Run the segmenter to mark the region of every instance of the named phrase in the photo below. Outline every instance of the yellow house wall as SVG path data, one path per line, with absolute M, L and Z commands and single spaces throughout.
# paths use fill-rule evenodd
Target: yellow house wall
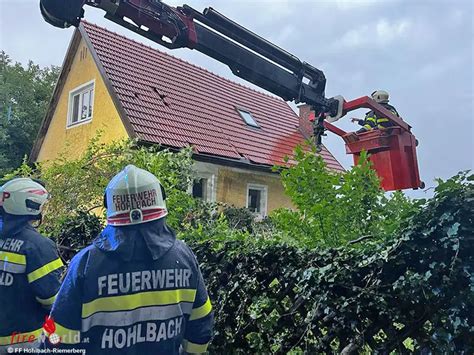
M 279 175 L 246 171 L 241 169 L 227 168 L 221 167 L 218 172 L 216 197 L 217 201 L 231 204 L 237 207 L 246 207 L 247 199 L 247 188 L 248 184 L 267 185 L 267 213 L 279 208 L 294 208 L 289 197 L 286 196 Z
M 38 155 L 37 161 L 53 160 L 58 157 L 60 153 L 64 152 L 68 158 L 78 158 L 85 150 L 90 140 L 95 137 L 98 131 L 102 129 L 101 141 L 105 143 L 129 137 L 121 120 L 92 56 L 83 39 L 80 44 L 73 60 L 71 67 L 49 127 Z M 91 80 L 95 80 L 93 111 L 92 121 L 67 128 L 67 121 L 69 98 L 69 92 Z
M 94 61 L 83 40 L 80 44 L 76 53 L 48 129 L 39 151 L 37 161 L 53 160 L 63 153 L 70 159 L 78 158 L 85 150 L 90 140 L 96 135 L 98 131 L 102 129 L 101 141 L 105 143 L 128 137 L 128 135 Z M 216 175 L 215 200 L 239 207 L 246 207 L 247 184 L 267 185 L 267 214 L 275 209 L 283 207 L 293 208 L 291 201 L 285 194 L 279 176 L 274 174 L 257 172 L 241 169 L 225 167 L 213 164 L 205 164 L 204 170 L 210 169 Z M 91 81 L 95 79 L 93 113 L 92 121 L 72 127 L 67 127 L 67 120 L 69 100 L 69 93 L 81 85 Z

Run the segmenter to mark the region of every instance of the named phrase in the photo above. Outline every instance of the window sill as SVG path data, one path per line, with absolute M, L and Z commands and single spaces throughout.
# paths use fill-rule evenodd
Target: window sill
M 72 124 L 68 124 L 66 127 L 66 129 L 69 129 L 74 128 L 78 126 L 82 126 L 81 125 L 90 123 L 92 120 L 92 116 L 91 118 L 84 120 L 82 120 L 78 122 Z

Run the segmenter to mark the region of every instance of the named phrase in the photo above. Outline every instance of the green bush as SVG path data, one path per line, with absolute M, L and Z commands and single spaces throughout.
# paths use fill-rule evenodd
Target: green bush
M 110 144 L 100 143 L 100 134 L 92 140 L 84 154 L 79 159 L 71 159 L 65 156 L 60 156 L 57 160 L 41 163 L 31 167 L 25 163 L 5 178 L 17 176 L 29 176 L 39 178 L 46 182 L 47 188 L 53 198 L 46 206 L 44 217 L 43 230 L 47 232 L 54 231 L 67 220 L 77 215 L 79 211 L 91 212 L 99 216 L 104 216 L 103 199 L 105 188 L 111 178 L 127 165 L 131 163 L 156 175 L 165 188 L 167 195 L 167 205 L 170 211 L 168 220 L 171 225 L 179 230 L 185 217 L 194 206 L 196 202 L 187 192 L 188 187 L 194 177 L 192 167 L 191 149 L 184 149 L 177 153 L 155 147 L 138 146 L 132 141 L 128 140 L 120 141 Z
M 233 241 L 215 246 L 214 241 L 196 242 L 193 246 L 207 282 L 216 313 L 216 333 L 210 353 L 364 353 L 414 352 L 471 354 L 474 350 L 474 261 L 473 216 L 474 204 L 473 175 L 461 174 L 437 186 L 434 198 L 428 201 L 410 220 L 401 232 L 374 250 L 341 248 L 308 250 L 281 244 L 255 245 L 252 238 L 243 242 Z
M 255 216 L 249 209 L 245 208 L 239 208 L 231 206 L 232 207 L 225 207 L 223 211 L 224 215 L 232 228 L 249 232 L 252 232 L 252 226 L 254 222 Z
M 61 257 L 66 263 L 70 261 L 75 254 L 91 243 L 100 233 L 104 226 L 100 218 L 93 214 L 83 211 L 77 211 L 72 217 L 68 217 L 61 221 L 61 223 L 55 225 L 55 229 L 47 231 L 47 234 L 55 236 Z
M 328 169 L 322 157 L 316 154 L 315 150 L 308 151 L 299 146 L 295 152 L 296 165 L 287 169 L 281 169 L 282 182 L 287 194 L 298 210 L 281 209 L 272 213 L 271 218 L 279 230 L 286 233 L 291 237 L 310 247 L 325 245 L 331 247 L 341 246 L 358 238 L 362 237 L 375 244 L 391 236 L 399 229 L 406 217 L 415 213 L 419 208 L 419 203 L 412 201 L 399 192 L 393 194 L 392 198 L 388 197 L 380 187 L 380 182 L 366 155 L 362 154 L 359 164 L 344 173 L 338 173 Z
M 191 246 L 197 255 L 216 313 L 215 337 L 210 352 L 215 354 L 230 353 L 288 353 L 293 354 L 312 353 L 405 353 L 410 352 L 471 354 L 474 350 L 474 258 L 473 219 L 474 201 L 473 176 L 464 172 L 444 182 L 440 181 L 434 197 L 426 202 L 419 211 L 412 215 L 401 232 L 372 249 L 358 249 L 342 247 L 312 249 L 297 247 L 276 238 L 268 239 L 229 229 L 222 214 L 193 214 L 183 223 L 186 227 L 180 234 Z M 96 219 L 80 212 L 75 220 L 64 222 L 60 236 L 90 240 L 100 226 Z
M 47 209 L 43 229 L 58 239 L 65 260 L 90 242 L 102 227 L 101 207 L 103 191 L 109 179 L 128 163 L 150 170 L 159 177 L 168 192 L 169 222 L 181 238 L 191 245 L 198 257 L 216 314 L 216 332 L 210 353 L 344 353 L 436 352 L 469 354 L 474 352 L 474 251 L 473 227 L 474 205 L 473 176 L 462 172 L 447 181 L 440 181 L 433 198 L 427 201 L 411 201 L 399 192 L 388 197 L 379 189 L 377 180 L 364 156 L 360 165 L 342 175 L 327 171 L 321 157 L 296 150 L 297 166 L 282 171 L 282 180 L 298 211 L 280 210 L 266 220 L 256 224 L 244 210 L 231 210 L 221 213 L 217 205 L 193 199 L 187 193 L 187 186 L 193 178 L 190 149 L 175 153 L 144 147 L 136 147 L 132 141 L 103 145 L 94 140 L 84 156 L 72 162 L 62 159 L 32 168 L 24 164 L 13 175 L 42 177 L 54 196 Z M 346 245 L 361 237 L 368 238 L 370 247 L 352 248 Z

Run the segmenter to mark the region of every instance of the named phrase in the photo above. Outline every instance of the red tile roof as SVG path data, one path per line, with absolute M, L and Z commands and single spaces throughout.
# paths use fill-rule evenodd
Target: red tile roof
M 283 158 L 292 155 L 295 146 L 303 142 L 304 138 L 298 128 L 298 117 L 284 100 L 249 88 L 226 79 L 175 57 L 92 24 L 83 21 L 84 28 L 115 92 L 137 137 L 142 141 L 154 143 L 177 148 L 192 145 L 198 154 L 215 156 L 240 161 L 247 160 L 254 164 L 269 165 L 284 165 Z M 250 112 L 261 128 L 249 127 L 239 115 L 236 108 L 241 108 Z M 344 169 L 325 147 L 322 154 L 329 167 L 336 170 Z

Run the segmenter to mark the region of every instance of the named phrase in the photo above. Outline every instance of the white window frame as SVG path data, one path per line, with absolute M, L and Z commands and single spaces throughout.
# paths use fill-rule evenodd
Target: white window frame
M 75 88 L 69 92 L 68 104 L 67 123 L 66 128 L 70 128 L 74 127 L 91 122 L 93 117 L 94 111 L 95 87 L 95 79 L 92 80 L 81 85 Z M 80 95 L 79 98 L 80 102 L 82 100 L 82 96 L 86 91 L 91 91 L 91 103 L 92 101 L 91 110 L 92 112 L 90 116 L 84 119 L 79 119 L 75 122 L 72 122 L 73 118 L 73 101 L 75 96 Z
M 246 125 L 250 127 L 257 128 L 261 128 L 257 121 L 250 111 L 243 108 L 237 107 L 236 108 L 236 109 L 239 115 Z M 245 113 L 249 115 L 252 121 L 247 120 L 244 116 Z
M 256 212 L 256 214 L 265 217 L 267 216 L 268 196 L 268 186 L 259 184 L 249 183 L 248 185 L 247 183 L 246 196 L 246 208 L 249 208 L 249 191 L 250 189 L 257 190 L 261 191 L 261 195 L 260 208 L 261 212 Z
M 206 190 L 206 195 L 203 199 L 204 201 L 209 202 L 216 202 L 216 193 L 217 179 L 215 174 L 202 172 L 197 172 L 197 179 L 207 179 Z M 193 185 L 194 181 L 190 186 L 189 189 L 189 193 L 192 194 Z

